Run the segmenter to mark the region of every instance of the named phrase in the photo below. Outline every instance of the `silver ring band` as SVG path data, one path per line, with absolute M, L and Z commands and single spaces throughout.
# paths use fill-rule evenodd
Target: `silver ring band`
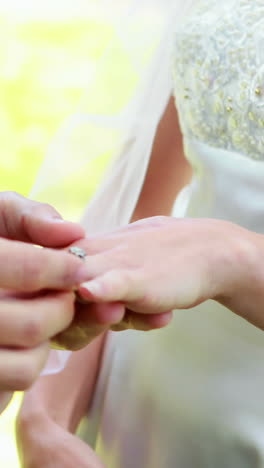
M 76 256 L 84 261 L 87 255 L 87 253 L 81 248 L 77 246 L 73 246 L 68 249 L 69 253 L 70 253 Z

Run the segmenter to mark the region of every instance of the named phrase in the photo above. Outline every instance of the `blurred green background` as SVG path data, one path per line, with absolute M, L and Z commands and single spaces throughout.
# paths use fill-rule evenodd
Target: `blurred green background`
M 29 193 L 50 141 L 63 120 L 75 110 L 86 86 L 112 34 L 112 29 L 106 21 L 98 19 L 97 2 L 77 0 L 63 2 L 59 0 L 42 2 L 26 0 L 22 2 L 13 0 L 0 1 L 0 122 L 1 155 L 0 160 L 0 190 L 14 190 L 25 195 Z M 10 406 L 0 418 L 0 466 L 4 468 L 15 468 L 19 466 L 16 454 L 13 435 L 13 422 L 21 396 L 16 396 Z M 95 168 L 98 173 L 102 169 L 105 161 L 101 160 L 99 166 Z M 92 187 L 95 183 L 93 177 Z
M 1 143 L 0 174 L 1 190 L 15 190 L 25 195 L 29 193 L 50 141 L 63 121 L 75 111 L 94 72 L 97 63 L 111 37 L 112 29 L 109 22 L 104 21 L 96 11 L 96 1 L 73 0 L 66 2 L 56 1 L 36 2 L 29 0 L 22 2 L 12 0 L 8 2 L 0 0 L 0 95 L 2 104 L 0 108 L 0 139 Z

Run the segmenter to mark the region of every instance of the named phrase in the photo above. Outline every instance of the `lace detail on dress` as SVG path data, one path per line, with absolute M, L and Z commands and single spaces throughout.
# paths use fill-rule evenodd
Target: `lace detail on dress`
M 252 158 L 264 160 L 264 0 L 200 0 L 191 15 L 177 33 L 175 46 L 173 54 L 173 72 L 175 92 L 182 127 L 185 134 L 217 147 L 230 150 L 234 150 Z

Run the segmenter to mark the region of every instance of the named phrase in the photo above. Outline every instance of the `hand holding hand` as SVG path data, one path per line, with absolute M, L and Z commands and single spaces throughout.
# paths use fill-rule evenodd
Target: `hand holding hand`
M 85 300 L 96 302 L 121 301 L 128 308 L 134 312 L 147 314 L 160 313 L 175 309 L 190 308 L 208 299 L 216 299 L 236 295 L 237 299 L 246 283 L 250 261 L 256 251 L 254 234 L 238 226 L 221 220 L 205 219 L 179 219 L 168 217 L 155 217 L 139 221 L 105 235 L 82 240 L 77 243 L 87 251 L 86 266 L 89 281 L 79 287 L 79 293 Z
M 58 334 L 52 340 L 52 347 L 56 349 L 78 350 L 84 347 L 94 340 L 98 336 L 110 330 L 115 331 L 122 331 L 130 329 L 141 331 L 147 331 L 164 327 L 171 321 L 172 316 L 172 312 L 157 314 L 145 314 L 135 313 L 125 308 L 124 304 L 120 302 L 106 303 L 93 303 L 87 304 L 76 302 L 74 318 L 69 327 Z
M 38 376 L 44 365 L 49 351 L 49 340 L 56 334 L 68 327 L 72 320 L 74 313 L 74 298 L 73 287 L 87 276 L 80 274 L 82 261 L 67 253 L 48 248 L 42 249 L 36 247 L 32 244 L 52 247 L 65 246 L 83 236 L 83 229 L 77 225 L 62 221 L 58 214 L 52 207 L 28 200 L 16 194 L 7 192 L 0 194 L 0 352 L 0 391 L 26 390 Z

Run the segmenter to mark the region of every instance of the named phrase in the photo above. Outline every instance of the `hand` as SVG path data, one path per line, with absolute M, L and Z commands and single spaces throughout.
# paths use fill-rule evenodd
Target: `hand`
M 24 390 L 30 387 L 38 377 L 47 359 L 50 346 L 50 340 L 53 336 L 69 326 L 72 320 L 74 313 L 74 302 L 75 298 L 73 292 L 59 292 L 36 294 L 26 294 L 8 293 L 2 291 L 0 294 L 0 391 L 9 391 Z
M 31 421 L 29 425 L 21 425 L 18 420 L 17 427 L 17 442 L 19 453 L 21 468 L 71 468 L 75 467 L 82 468 L 105 468 L 104 464 L 102 463 L 92 449 L 84 442 L 47 418 L 43 418 L 38 425 Z
M 74 256 L 53 250 L 36 248 L 33 244 L 52 248 L 63 247 L 83 237 L 85 231 L 78 225 L 62 220 L 59 214 L 51 206 L 31 201 L 15 193 L 3 192 L 0 196 L 0 265 L 0 288 L 5 288 L 23 291 L 37 291 L 45 288 L 60 289 L 68 289 L 77 284 L 82 276 L 78 275 L 82 262 Z
M 30 200 L 14 192 L 0 192 L 0 236 L 9 239 L 22 241 L 53 248 L 58 247 L 64 247 L 77 240 L 84 237 L 85 233 L 83 228 L 77 224 L 63 220 L 58 212 L 52 206 Z
M 65 253 L 49 249 L 38 249 L 32 245 L 26 245 L 25 242 L 52 247 L 64 247 L 85 235 L 82 228 L 76 224 L 63 221 L 57 211 L 50 206 L 29 200 L 17 194 L 9 192 L 0 193 L 0 235 L 7 239 L 0 238 L 0 259 L 6 270 L 0 269 L 0 287 L 22 291 L 36 292 L 45 289 L 69 289 L 87 277 L 84 269 L 83 273 L 80 272 L 81 261 L 76 258 Z M 167 324 L 170 319 L 170 314 L 166 314 L 162 317 L 148 318 L 144 321 L 142 318 L 130 313 L 125 313 L 124 304 L 86 305 L 76 304 L 73 324 L 65 332 L 61 332 L 64 328 L 65 323 L 61 326 L 59 334 L 52 341 L 53 347 L 75 350 L 83 347 L 90 342 L 97 336 L 107 330 L 110 326 L 118 323 L 115 328 L 119 330 L 133 327 L 137 329 L 145 329 L 158 328 Z M 15 306 L 18 311 L 29 304 L 28 314 L 24 314 L 24 328 L 40 327 L 38 333 L 42 338 L 46 336 L 43 329 L 45 319 L 47 327 L 49 316 L 42 317 L 36 325 L 37 315 L 31 316 L 30 311 L 36 304 L 36 297 L 34 304 L 27 297 L 27 302 L 16 294 L 16 297 L 9 297 L 9 309 Z M 21 342 L 21 336 L 14 336 L 18 332 L 16 320 L 18 316 L 14 313 L 10 322 L 10 327 L 14 327 L 13 347 Z M 48 296 L 42 296 L 38 301 L 43 309 Z M 1 311 L 6 305 L 5 301 L 2 306 L 0 297 L 0 326 L 1 324 Z M 24 346 L 31 346 L 31 341 L 24 340 Z M 0 389 L 1 387 L 1 368 L 0 370 Z M 53 326 L 50 322 L 50 331 Z M 23 387 L 28 385 L 22 382 Z M 21 241 L 15 243 L 14 239 Z M 0 347 L 1 343 L 1 332 L 0 334 Z M 58 330 L 53 328 L 54 332 Z
M 122 301 L 126 307 L 135 312 L 147 314 L 160 313 L 175 309 L 190 308 L 210 298 L 213 299 L 230 293 L 237 288 L 238 278 L 242 285 L 246 269 L 241 269 L 242 258 L 246 256 L 250 250 L 249 232 L 242 228 L 227 222 L 209 219 L 179 219 L 167 217 L 155 217 L 139 221 L 107 235 L 81 240 L 78 244 L 87 251 L 86 268 L 90 280 L 79 287 L 79 294 L 87 300 L 95 302 Z
M 12 391 L 17 390 L 23 390 L 29 387 L 37 377 L 45 362 L 49 349 L 49 342 L 50 338 L 67 327 L 72 320 L 74 312 L 74 295 L 71 291 L 83 276 L 79 274 L 82 263 L 79 259 L 66 253 L 50 249 L 40 249 L 28 243 L 47 245 L 53 247 L 63 246 L 83 236 L 83 230 L 79 226 L 60 220 L 58 214 L 52 207 L 38 203 L 30 201 L 16 194 L 7 192 L 0 194 L 0 253 L 0 390 Z M 50 292 L 51 288 L 57 292 Z M 65 290 L 60 293 L 56 290 Z
M 152 315 L 147 315 L 135 313 L 126 309 L 123 303 L 97 303 L 84 304 L 77 302 L 75 304 L 75 312 L 73 320 L 68 328 L 55 336 L 51 343 L 53 348 L 57 349 L 78 350 L 86 346 L 98 336 L 110 330 L 115 331 L 122 331 L 130 329 L 142 331 L 148 331 L 154 329 L 165 327 L 172 320 L 172 312 Z

